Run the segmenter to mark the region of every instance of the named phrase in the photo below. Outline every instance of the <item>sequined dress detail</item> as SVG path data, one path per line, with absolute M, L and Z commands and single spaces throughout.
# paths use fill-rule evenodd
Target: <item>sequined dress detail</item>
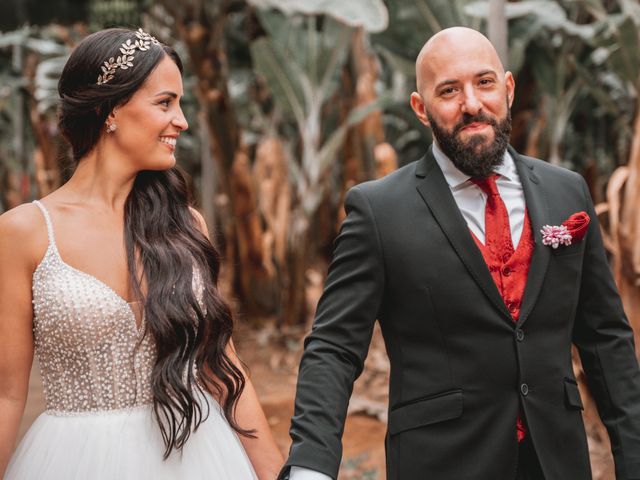
M 52 223 L 47 210 L 38 202 L 46 221 L 49 245 L 44 257 L 33 275 L 33 297 L 35 349 L 41 370 L 47 410 L 51 413 L 106 411 L 151 404 L 153 402 L 149 380 L 155 360 L 155 349 L 150 334 L 143 335 L 144 325 L 139 329 L 131 306 L 111 288 L 96 278 L 70 266 L 63 261 L 56 246 Z
M 44 256 L 34 272 L 32 281 L 34 346 L 41 372 L 45 397 L 46 409 L 23 438 L 10 463 L 4 479 L 99 479 L 103 480 L 132 479 L 214 478 L 233 480 L 255 479 L 255 474 L 235 432 L 230 428 L 217 403 L 209 395 L 205 400 L 211 405 L 209 418 L 191 436 L 181 454 L 174 454 L 163 461 L 164 445 L 152 409 L 151 373 L 155 360 L 155 347 L 151 334 L 145 334 L 144 315 L 139 327 L 130 304 L 102 281 L 65 263 L 57 249 L 51 217 L 43 204 L 35 201 L 45 219 L 49 244 Z M 193 286 L 197 296 L 202 295 L 202 284 L 195 268 Z

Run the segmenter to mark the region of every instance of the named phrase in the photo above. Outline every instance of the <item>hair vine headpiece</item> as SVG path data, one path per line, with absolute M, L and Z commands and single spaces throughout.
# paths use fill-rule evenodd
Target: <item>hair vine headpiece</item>
M 112 57 L 107 60 L 101 68 L 103 73 L 97 77 L 97 84 L 101 85 L 106 83 L 113 79 L 118 68 L 125 70 L 133 66 L 134 54 L 135 50 L 145 51 L 149 50 L 151 44 L 160 45 L 160 42 L 154 37 L 143 31 L 141 27 L 134 33 L 137 38 L 133 43 L 130 38 L 120 46 L 121 55 L 116 57 Z

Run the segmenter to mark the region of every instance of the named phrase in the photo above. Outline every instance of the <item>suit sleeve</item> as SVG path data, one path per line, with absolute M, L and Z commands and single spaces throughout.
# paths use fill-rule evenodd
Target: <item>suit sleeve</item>
M 596 401 L 601 418 L 608 431 L 616 468 L 616 478 L 620 480 L 640 479 L 640 374 L 634 348 L 633 332 L 625 315 L 621 301 L 613 279 L 602 241 L 599 223 L 585 181 L 581 180 L 591 222 L 586 240 L 579 302 L 574 329 L 574 342 L 578 349 L 590 389 Z
M 301 466 L 337 478 L 342 452 L 341 440 L 349 400 L 354 382 L 362 371 L 384 290 L 384 270 L 381 244 L 370 202 L 358 186 L 349 191 L 345 201 L 347 215 L 334 246 L 334 255 L 325 284 L 324 292 L 319 302 L 312 331 L 305 341 L 305 349 L 300 364 L 294 413 L 290 431 L 292 442 L 289 458 L 281 475 L 283 479 L 290 466 Z

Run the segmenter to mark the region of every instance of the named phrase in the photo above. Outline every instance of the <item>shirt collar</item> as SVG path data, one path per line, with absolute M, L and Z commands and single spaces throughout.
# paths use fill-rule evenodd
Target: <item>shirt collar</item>
M 433 143 L 433 154 L 436 161 L 442 171 L 446 181 L 452 190 L 456 190 L 462 188 L 468 184 L 471 177 L 460 171 L 446 155 L 442 151 L 435 141 Z M 514 180 L 518 178 L 515 164 L 509 152 L 505 150 L 504 158 L 502 164 L 494 168 L 494 171 L 509 180 Z

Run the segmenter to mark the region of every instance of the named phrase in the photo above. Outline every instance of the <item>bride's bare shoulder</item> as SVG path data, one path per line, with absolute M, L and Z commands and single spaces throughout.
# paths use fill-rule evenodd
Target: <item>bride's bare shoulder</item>
M 31 263 L 37 263 L 38 257 L 42 255 L 46 250 L 48 243 L 46 224 L 43 215 L 35 204 L 31 203 L 26 203 L 11 209 L 0 215 L 0 256 L 5 257 L 6 255 L 17 256 Z
M 9 235 L 15 238 L 16 235 L 32 234 L 40 230 L 44 225 L 46 233 L 46 226 L 44 218 L 38 207 L 33 203 L 26 203 L 15 207 L 3 213 L 0 217 L 0 232 L 4 235 Z

